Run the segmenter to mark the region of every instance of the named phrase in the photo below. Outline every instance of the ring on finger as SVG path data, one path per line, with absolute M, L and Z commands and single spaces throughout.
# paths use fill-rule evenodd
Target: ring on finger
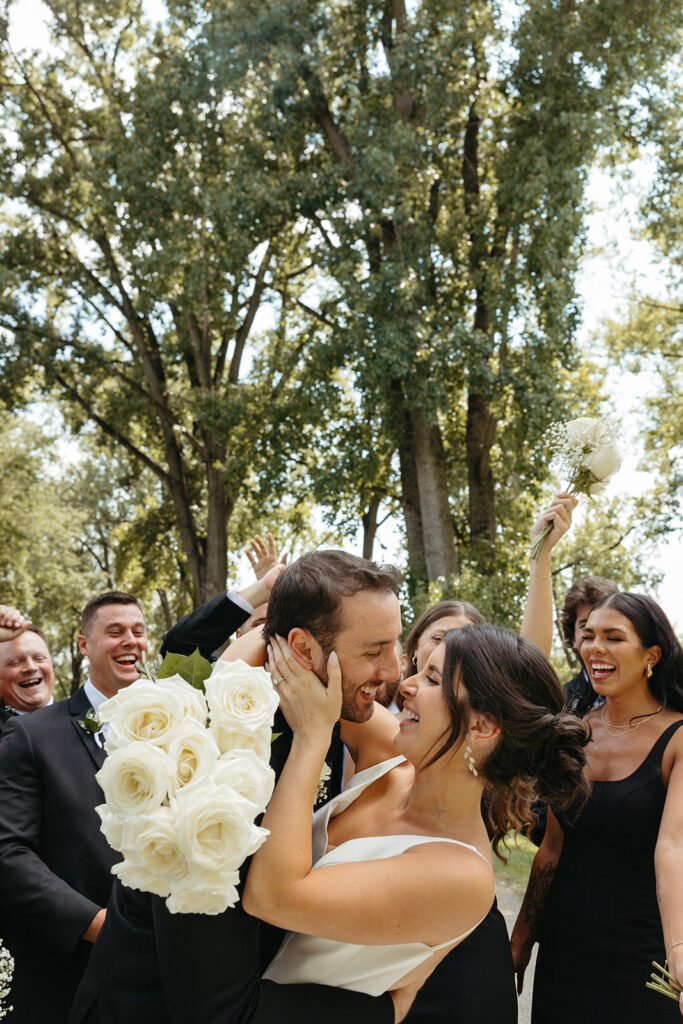
M 284 677 L 273 677 L 272 680 L 273 685 L 276 687 L 283 681 L 284 681 Z

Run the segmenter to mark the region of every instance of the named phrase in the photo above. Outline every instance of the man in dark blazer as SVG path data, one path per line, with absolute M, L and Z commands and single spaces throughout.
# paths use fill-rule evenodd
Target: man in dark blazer
M 110 849 L 100 830 L 95 808 L 104 798 L 94 776 L 105 759 L 100 737 L 87 727 L 86 713 L 138 677 L 135 664 L 147 647 L 144 618 L 135 598 L 119 592 L 110 592 L 90 601 L 84 610 L 79 644 L 90 663 L 90 679 L 72 698 L 27 715 L 10 717 L 0 743 L 0 895 L 5 931 L 3 937 L 16 962 L 11 994 L 13 1024 L 65 1024 L 73 997 L 104 918 L 112 882 L 111 867 L 120 856 Z
M 223 979 L 220 968 L 234 947 L 235 920 L 243 914 L 241 905 L 218 916 L 169 914 L 162 899 L 127 889 L 116 880 L 107 912 L 107 918 L 76 997 L 69 1024 L 218 1024 L 235 1011 L 234 991 Z M 373 714 L 372 690 L 400 674 L 396 645 L 400 635 L 400 610 L 395 594 L 401 578 L 398 573 L 344 552 L 322 551 L 306 555 L 281 571 L 273 587 L 266 628 L 286 636 L 296 627 L 298 640 L 319 659 L 309 663 L 318 671 L 323 663 L 320 651 L 343 634 L 348 646 L 338 650 L 344 679 L 344 716 L 361 722 Z M 264 981 L 259 998 L 264 1019 L 295 1022 L 324 1020 L 328 1024 L 393 1024 L 394 1012 L 390 997 L 376 997 L 322 986 L 279 986 Z M 196 646 L 197 628 L 204 616 L 203 652 L 207 654 L 226 639 L 211 629 L 223 629 L 226 598 L 222 595 L 193 614 L 194 639 L 184 648 L 188 652 Z M 288 754 L 292 733 L 281 715 L 273 727 L 280 735 L 272 746 L 271 763 L 278 775 Z M 342 748 L 337 735 L 327 756 L 332 769 L 328 798 L 341 789 Z M 373 633 L 373 616 L 354 614 L 353 598 L 361 592 L 375 596 L 380 627 Z M 263 941 L 259 921 L 251 917 L 239 924 L 240 943 Z M 267 942 L 266 962 L 274 951 L 272 935 Z M 373 644 L 366 647 L 369 626 Z

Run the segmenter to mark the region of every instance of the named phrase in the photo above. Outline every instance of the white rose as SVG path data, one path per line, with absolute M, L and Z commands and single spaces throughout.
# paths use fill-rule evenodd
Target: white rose
M 610 477 L 618 471 L 622 462 L 620 454 L 613 445 L 604 443 L 600 445 L 583 459 L 583 466 L 592 474 L 596 481 L 600 482 Z
M 125 860 L 134 863 L 139 869 L 160 880 L 178 882 L 186 878 L 188 874 L 186 859 L 180 847 L 176 830 L 175 817 L 169 807 L 163 806 L 150 813 L 128 821 L 124 828 L 122 848 Z
M 140 742 L 115 751 L 107 757 L 96 778 L 105 795 L 106 802 L 112 812 L 123 816 L 140 815 L 158 808 L 175 787 L 175 766 L 166 753 L 152 744 Z
M 179 842 L 188 863 L 191 879 L 197 871 L 233 871 L 239 868 L 246 858 L 259 847 L 267 836 L 267 831 L 254 825 L 252 805 L 235 793 L 205 777 L 177 792 L 173 805 Z
M 272 795 L 275 783 L 275 772 L 252 750 L 231 750 L 220 758 L 214 776 L 214 781 L 219 785 L 223 785 L 235 791 L 254 807 L 254 816 L 264 811 Z
M 208 717 L 208 710 L 206 700 L 202 691 L 189 683 L 181 676 L 177 674 L 172 676 L 158 680 L 156 685 L 164 689 L 168 689 L 177 694 L 183 704 L 183 719 L 190 717 L 196 719 L 201 725 L 205 725 Z
M 112 866 L 112 873 L 118 876 L 122 884 L 130 888 L 154 894 L 163 897 L 167 897 L 171 891 L 168 882 L 148 872 L 134 861 L 127 859 Z
M 163 746 L 184 716 L 184 704 L 173 688 L 164 688 L 145 680 L 138 680 L 101 705 L 98 713 L 99 721 L 110 724 L 105 745 L 109 754 L 134 741 L 148 741 Z
M 225 721 L 212 721 L 210 727 L 211 732 L 222 755 L 236 749 L 254 751 L 261 761 L 269 762 L 272 736 L 272 730 L 269 724 L 257 731 L 251 732 L 234 728 L 231 720 Z
M 256 668 L 239 661 L 230 663 L 219 661 L 206 682 L 206 695 L 212 722 L 217 721 L 225 728 L 231 721 L 233 728 L 248 731 L 256 731 L 267 725 L 271 726 L 279 701 L 269 674 L 262 668 Z
M 216 915 L 222 913 L 229 907 L 233 907 L 238 902 L 239 896 L 236 886 L 239 881 L 239 872 L 226 873 L 209 872 L 193 874 L 191 882 L 178 886 L 174 885 L 165 903 L 170 913 L 188 913 Z
M 571 443 L 581 447 L 586 446 L 592 447 L 600 441 L 605 429 L 603 421 L 597 418 L 581 417 L 565 423 L 567 438 Z
M 220 753 L 214 736 L 197 721 L 190 719 L 176 734 L 168 745 L 168 754 L 175 766 L 176 787 L 182 787 L 203 776 L 212 773 L 218 760 Z
M 101 820 L 100 830 L 104 835 L 109 845 L 115 850 L 120 851 L 123 845 L 124 819 L 120 818 L 117 814 L 113 813 L 105 803 L 96 807 L 95 810 Z

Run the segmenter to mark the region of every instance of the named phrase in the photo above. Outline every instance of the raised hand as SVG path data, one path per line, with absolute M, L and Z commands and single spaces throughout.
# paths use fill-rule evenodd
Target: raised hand
M 279 556 L 273 534 L 268 531 L 265 543 L 260 535 L 255 535 L 250 539 L 251 550 L 245 548 L 245 553 L 254 571 L 257 580 L 260 580 L 277 565 L 285 566 L 288 556 L 286 552 Z
M 564 492 L 556 495 L 551 504 L 538 517 L 534 523 L 530 536 L 530 542 L 532 546 L 547 526 L 552 526 L 546 536 L 542 551 L 549 553 L 571 526 L 573 510 L 579 502 L 573 495 Z
M 323 683 L 315 673 L 300 664 L 283 638 L 272 637 L 268 653 L 268 668 L 278 689 L 281 708 L 293 733 L 306 736 L 323 734 L 328 737 L 341 712 L 342 695 L 341 684 L 341 671 L 336 653 L 332 652 L 327 663 L 327 683 Z
M 27 626 L 31 625 L 31 621 L 23 616 L 18 610 L 10 606 L 0 605 L 0 642 L 11 640 L 16 638 Z

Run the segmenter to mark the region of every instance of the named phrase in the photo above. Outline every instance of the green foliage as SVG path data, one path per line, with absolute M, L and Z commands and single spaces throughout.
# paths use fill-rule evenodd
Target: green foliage
M 212 669 L 210 662 L 201 655 L 197 648 L 188 656 L 171 653 L 166 654 L 157 674 L 158 679 L 168 678 L 174 675 L 180 675 L 189 684 L 203 692 L 205 688 L 204 683 L 211 673 Z
M 574 282 L 583 246 L 586 176 L 597 154 L 629 155 L 649 124 L 664 142 L 678 130 L 666 102 L 667 66 L 678 46 L 682 12 L 676 0 L 526 0 L 515 5 L 435 0 L 404 4 L 279 0 L 167 1 L 168 19 L 154 30 L 133 0 L 51 3 L 53 46 L 48 53 L 16 55 L 5 41 L 1 49 L 3 139 L 0 162 L 0 397 L 16 408 L 35 396 L 56 400 L 72 431 L 97 443 L 91 503 L 76 469 L 69 501 L 84 512 L 79 535 L 100 573 L 164 609 L 165 623 L 225 586 L 229 557 L 264 519 L 297 549 L 350 536 L 362 523 L 369 547 L 380 519 L 403 508 L 411 605 L 416 609 L 440 578 L 496 621 L 518 625 L 524 588 L 526 524 L 549 479 L 541 438 L 550 420 L 597 409 L 600 375 L 580 361 L 574 340 L 580 313 Z M 662 159 L 662 180 L 674 185 L 674 159 Z M 667 220 L 661 231 L 673 253 L 676 234 Z

